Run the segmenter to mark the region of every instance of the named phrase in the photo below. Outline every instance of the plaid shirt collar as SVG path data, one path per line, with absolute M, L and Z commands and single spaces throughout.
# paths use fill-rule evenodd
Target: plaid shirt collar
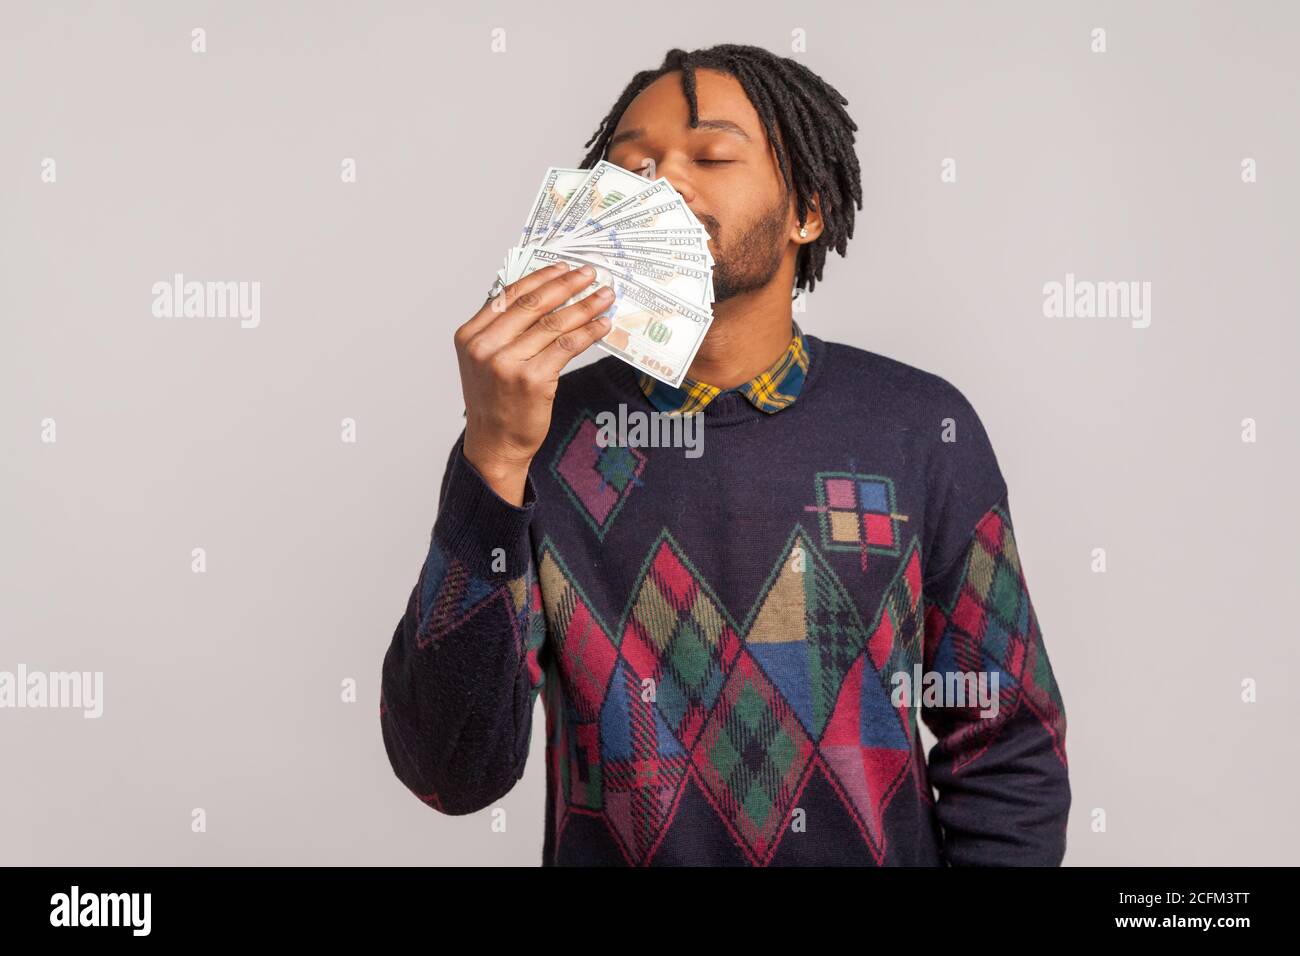
M 809 352 L 805 337 L 797 322 L 792 320 L 793 336 L 788 348 L 770 368 L 734 389 L 743 393 L 756 408 L 770 414 L 787 407 L 796 400 L 806 377 L 809 365 Z M 700 411 L 725 390 L 687 377 L 675 388 L 642 372 L 639 376 L 640 386 L 645 395 L 658 410 L 672 414 L 691 414 Z

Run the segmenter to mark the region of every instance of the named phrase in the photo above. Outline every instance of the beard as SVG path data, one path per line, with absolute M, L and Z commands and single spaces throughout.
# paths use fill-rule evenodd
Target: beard
M 724 245 L 718 221 L 707 214 L 697 216 L 709 231 L 717 250 L 713 272 L 714 304 L 743 293 L 760 289 L 769 283 L 780 267 L 785 253 L 788 209 L 788 198 L 783 196 L 776 204 L 762 213 L 740 233 L 735 242 Z

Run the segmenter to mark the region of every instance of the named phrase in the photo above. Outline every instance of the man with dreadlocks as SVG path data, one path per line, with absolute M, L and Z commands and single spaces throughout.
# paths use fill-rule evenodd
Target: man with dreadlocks
M 536 698 L 545 705 L 546 824 L 543 865 L 1058 865 L 1064 855 L 1069 798 L 1064 711 L 1016 549 L 1006 485 L 982 422 L 961 392 L 944 379 L 887 357 L 805 333 L 792 316 L 791 294 L 821 280 L 828 248 L 844 256 L 862 194 L 847 100 L 804 65 L 753 47 L 726 45 L 693 52 L 672 49 L 658 69 L 637 74 L 595 132 L 582 168 L 601 160 L 666 177 L 709 231 L 714 258 L 715 319 L 680 388 L 670 388 L 610 356 L 562 375 L 563 366 L 607 332 L 608 293 L 559 307 L 591 281 L 582 271 L 546 270 L 519 279 L 454 333 L 468 421 L 449 455 L 428 553 L 383 661 L 380 722 L 387 753 L 399 780 L 443 814 L 471 814 L 503 798 L 525 771 Z M 691 457 L 628 429 L 625 443 L 610 442 L 604 421 L 701 414 L 708 453 Z M 937 736 L 927 761 L 918 729 L 921 721 Z

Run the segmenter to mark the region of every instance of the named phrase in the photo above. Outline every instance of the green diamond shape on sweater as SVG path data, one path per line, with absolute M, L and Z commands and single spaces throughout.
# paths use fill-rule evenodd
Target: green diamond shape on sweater
M 709 750 L 708 755 L 709 762 L 723 779 L 730 778 L 735 769 L 742 761 L 741 755 L 732 744 L 731 739 L 725 735 L 721 735 Z
M 1019 578 L 1006 562 L 998 562 L 989 596 L 989 602 L 994 612 L 1008 628 L 1014 628 L 1017 624 L 1017 617 L 1020 609 L 1021 589 Z
M 698 697 L 704 692 L 705 686 L 714 668 L 710 649 L 693 623 L 688 620 L 681 623 L 671 644 L 671 661 L 673 670 L 685 689 L 693 696 Z
M 740 721 L 747 732 L 751 735 L 757 735 L 761 727 L 761 722 L 767 714 L 766 702 L 761 694 L 757 690 L 752 683 L 746 682 L 735 705 L 733 713 Z
M 744 812 L 757 828 L 761 830 L 767 822 L 772 809 L 772 801 L 760 783 L 749 786 L 749 791 L 742 805 Z
M 695 767 L 702 781 L 725 814 L 738 822 L 742 838 L 756 859 L 766 860 L 779 840 L 781 828 L 815 748 L 795 714 L 747 651 L 738 657 L 701 736 L 704 743 L 695 751 Z
M 597 462 L 597 470 L 607 482 L 620 492 L 624 491 L 634 475 L 639 463 L 628 448 L 619 446 L 612 446 L 603 450 Z

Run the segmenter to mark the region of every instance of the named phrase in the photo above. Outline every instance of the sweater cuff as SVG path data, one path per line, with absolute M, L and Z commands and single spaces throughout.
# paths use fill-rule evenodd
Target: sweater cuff
M 525 481 L 523 505 L 518 507 L 500 497 L 464 455 L 462 438 L 454 448 L 445 496 L 433 528 L 433 535 L 443 548 L 477 574 L 491 576 L 502 574 L 513 577 L 523 574 L 532 558 L 528 533 L 537 500 L 536 491 L 530 472 Z M 505 568 L 501 567 L 497 548 L 504 552 Z

